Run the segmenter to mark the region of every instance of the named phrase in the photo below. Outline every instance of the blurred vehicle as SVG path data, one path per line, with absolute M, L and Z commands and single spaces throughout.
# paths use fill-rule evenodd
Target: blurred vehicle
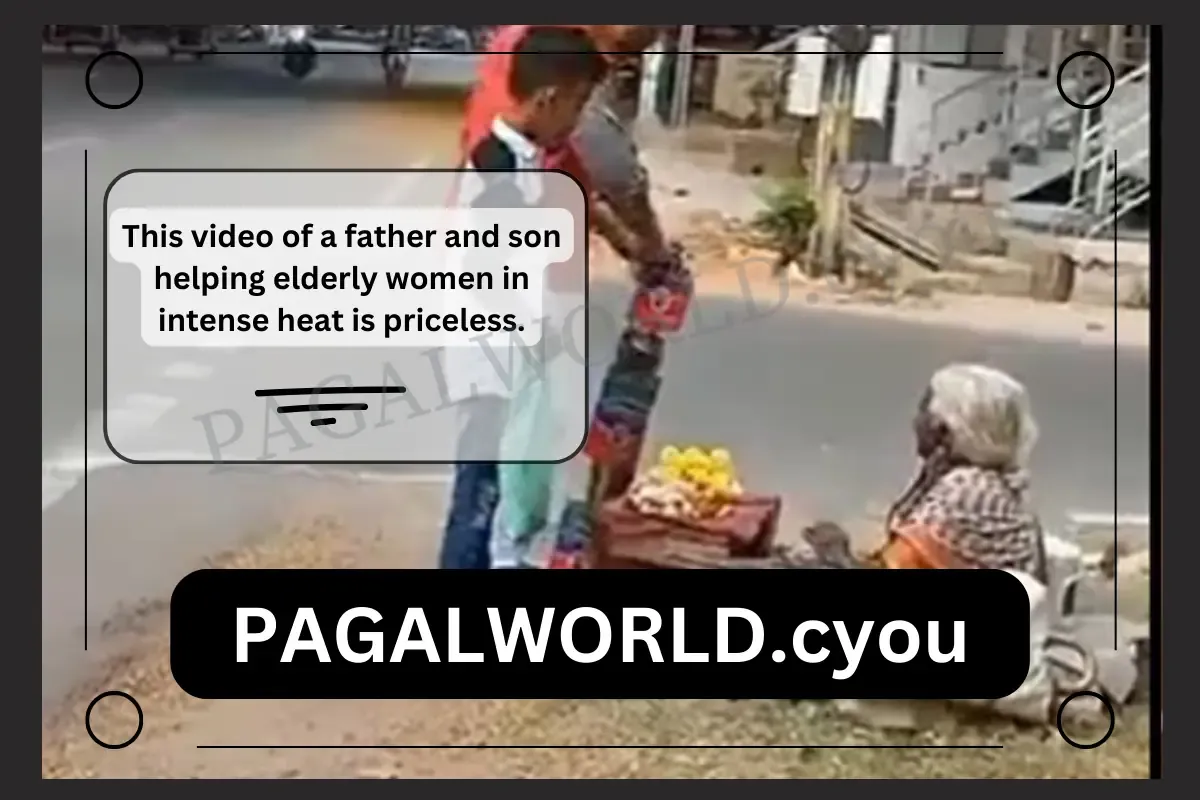
M 78 48 L 94 48 L 101 51 L 117 50 L 125 43 L 147 43 L 163 45 L 169 56 L 186 54 L 198 59 L 216 51 L 216 43 L 226 26 L 182 25 L 45 25 L 43 29 L 43 44 L 62 47 L 70 52 Z
M 247 46 L 261 45 L 261 49 L 280 53 L 283 71 L 297 79 L 307 78 L 318 67 L 321 51 L 377 53 L 386 83 L 402 87 L 408 76 L 414 52 L 439 53 L 470 53 L 484 50 L 493 26 L 417 25 L 208 25 L 133 25 L 43 25 L 43 44 L 72 51 L 81 48 L 93 48 L 100 51 L 118 50 L 129 43 L 160 43 L 169 55 L 186 54 L 198 60 L 217 51 L 219 43 Z
M 460 52 L 473 50 L 473 38 L 468 29 L 458 26 L 430 25 L 413 26 L 413 46 L 423 50 Z
M 96 48 L 103 50 L 115 49 L 119 39 L 119 26 L 113 25 L 43 25 L 43 44 L 63 47 L 69 52 L 79 47 Z

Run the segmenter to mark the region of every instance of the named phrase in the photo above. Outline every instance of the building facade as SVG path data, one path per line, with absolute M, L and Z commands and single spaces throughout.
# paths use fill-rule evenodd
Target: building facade
M 1110 230 L 1114 213 L 1121 229 L 1144 227 L 1149 198 L 1150 112 L 1150 33 L 1148 25 L 945 25 L 937 26 L 896 26 L 897 52 L 893 88 L 889 160 L 926 185 L 986 185 L 991 200 L 1008 205 L 1015 222 L 1095 236 Z
M 856 126 L 855 159 L 887 162 L 928 191 L 941 187 L 977 187 L 993 203 L 1007 205 L 1016 222 L 1085 235 L 1098 235 L 1111 228 L 1114 213 L 1125 227 L 1142 223 L 1152 188 L 1149 184 L 1150 25 L 899 25 L 889 26 L 892 43 L 885 111 Z M 798 50 L 798 43 L 812 44 L 813 27 L 746 28 L 741 40 L 729 33 L 714 37 L 701 26 L 680 26 L 663 53 L 655 53 L 646 63 L 661 80 L 643 80 L 642 114 L 654 113 L 671 124 L 682 124 L 711 110 L 721 71 L 734 57 L 722 57 L 721 52 L 750 50 L 780 57 L 779 104 L 802 69 L 820 85 L 823 58 Z M 1099 53 L 1112 67 L 1112 78 L 1103 61 L 1079 52 Z

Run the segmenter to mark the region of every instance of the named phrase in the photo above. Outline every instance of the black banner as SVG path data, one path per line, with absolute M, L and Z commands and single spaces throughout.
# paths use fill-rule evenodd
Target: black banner
M 475 571 L 399 570 L 200 570 L 183 578 L 171 600 L 171 665 L 176 682 L 189 694 L 203 698 L 470 698 L 474 699 L 633 698 L 796 698 L 987 699 L 1007 696 L 1021 684 L 1029 668 L 1029 605 L 1019 580 L 999 570 L 747 570 L 511 570 Z

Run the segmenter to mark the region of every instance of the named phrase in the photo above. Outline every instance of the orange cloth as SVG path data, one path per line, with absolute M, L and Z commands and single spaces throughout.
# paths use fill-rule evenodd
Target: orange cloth
M 875 557 L 886 569 L 962 569 L 970 566 L 961 560 L 944 542 L 932 528 L 919 525 L 909 525 L 896 528 L 890 533 L 888 541 Z
M 509 25 L 500 27 L 491 38 L 488 49 L 480 62 L 477 82 L 468 99 L 460 144 L 463 160 L 475 144 L 488 135 L 493 120 L 508 109 L 512 102 L 508 88 L 509 72 L 514 51 L 531 25 Z M 587 196 L 591 194 L 591 183 L 581 160 L 572 143 L 568 142 L 559 147 L 545 152 L 542 163 L 545 168 L 563 170 L 580 181 Z M 553 26 L 571 28 L 584 26 Z

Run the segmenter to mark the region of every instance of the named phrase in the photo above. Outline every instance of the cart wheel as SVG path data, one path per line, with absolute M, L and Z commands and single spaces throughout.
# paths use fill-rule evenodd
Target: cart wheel
M 310 42 L 305 41 L 301 42 L 289 42 L 284 45 L 283 68 L 294 78 L 301 79 L 308 76 L 315 69 L 317 61 L 317 52 L 315 46 Z

